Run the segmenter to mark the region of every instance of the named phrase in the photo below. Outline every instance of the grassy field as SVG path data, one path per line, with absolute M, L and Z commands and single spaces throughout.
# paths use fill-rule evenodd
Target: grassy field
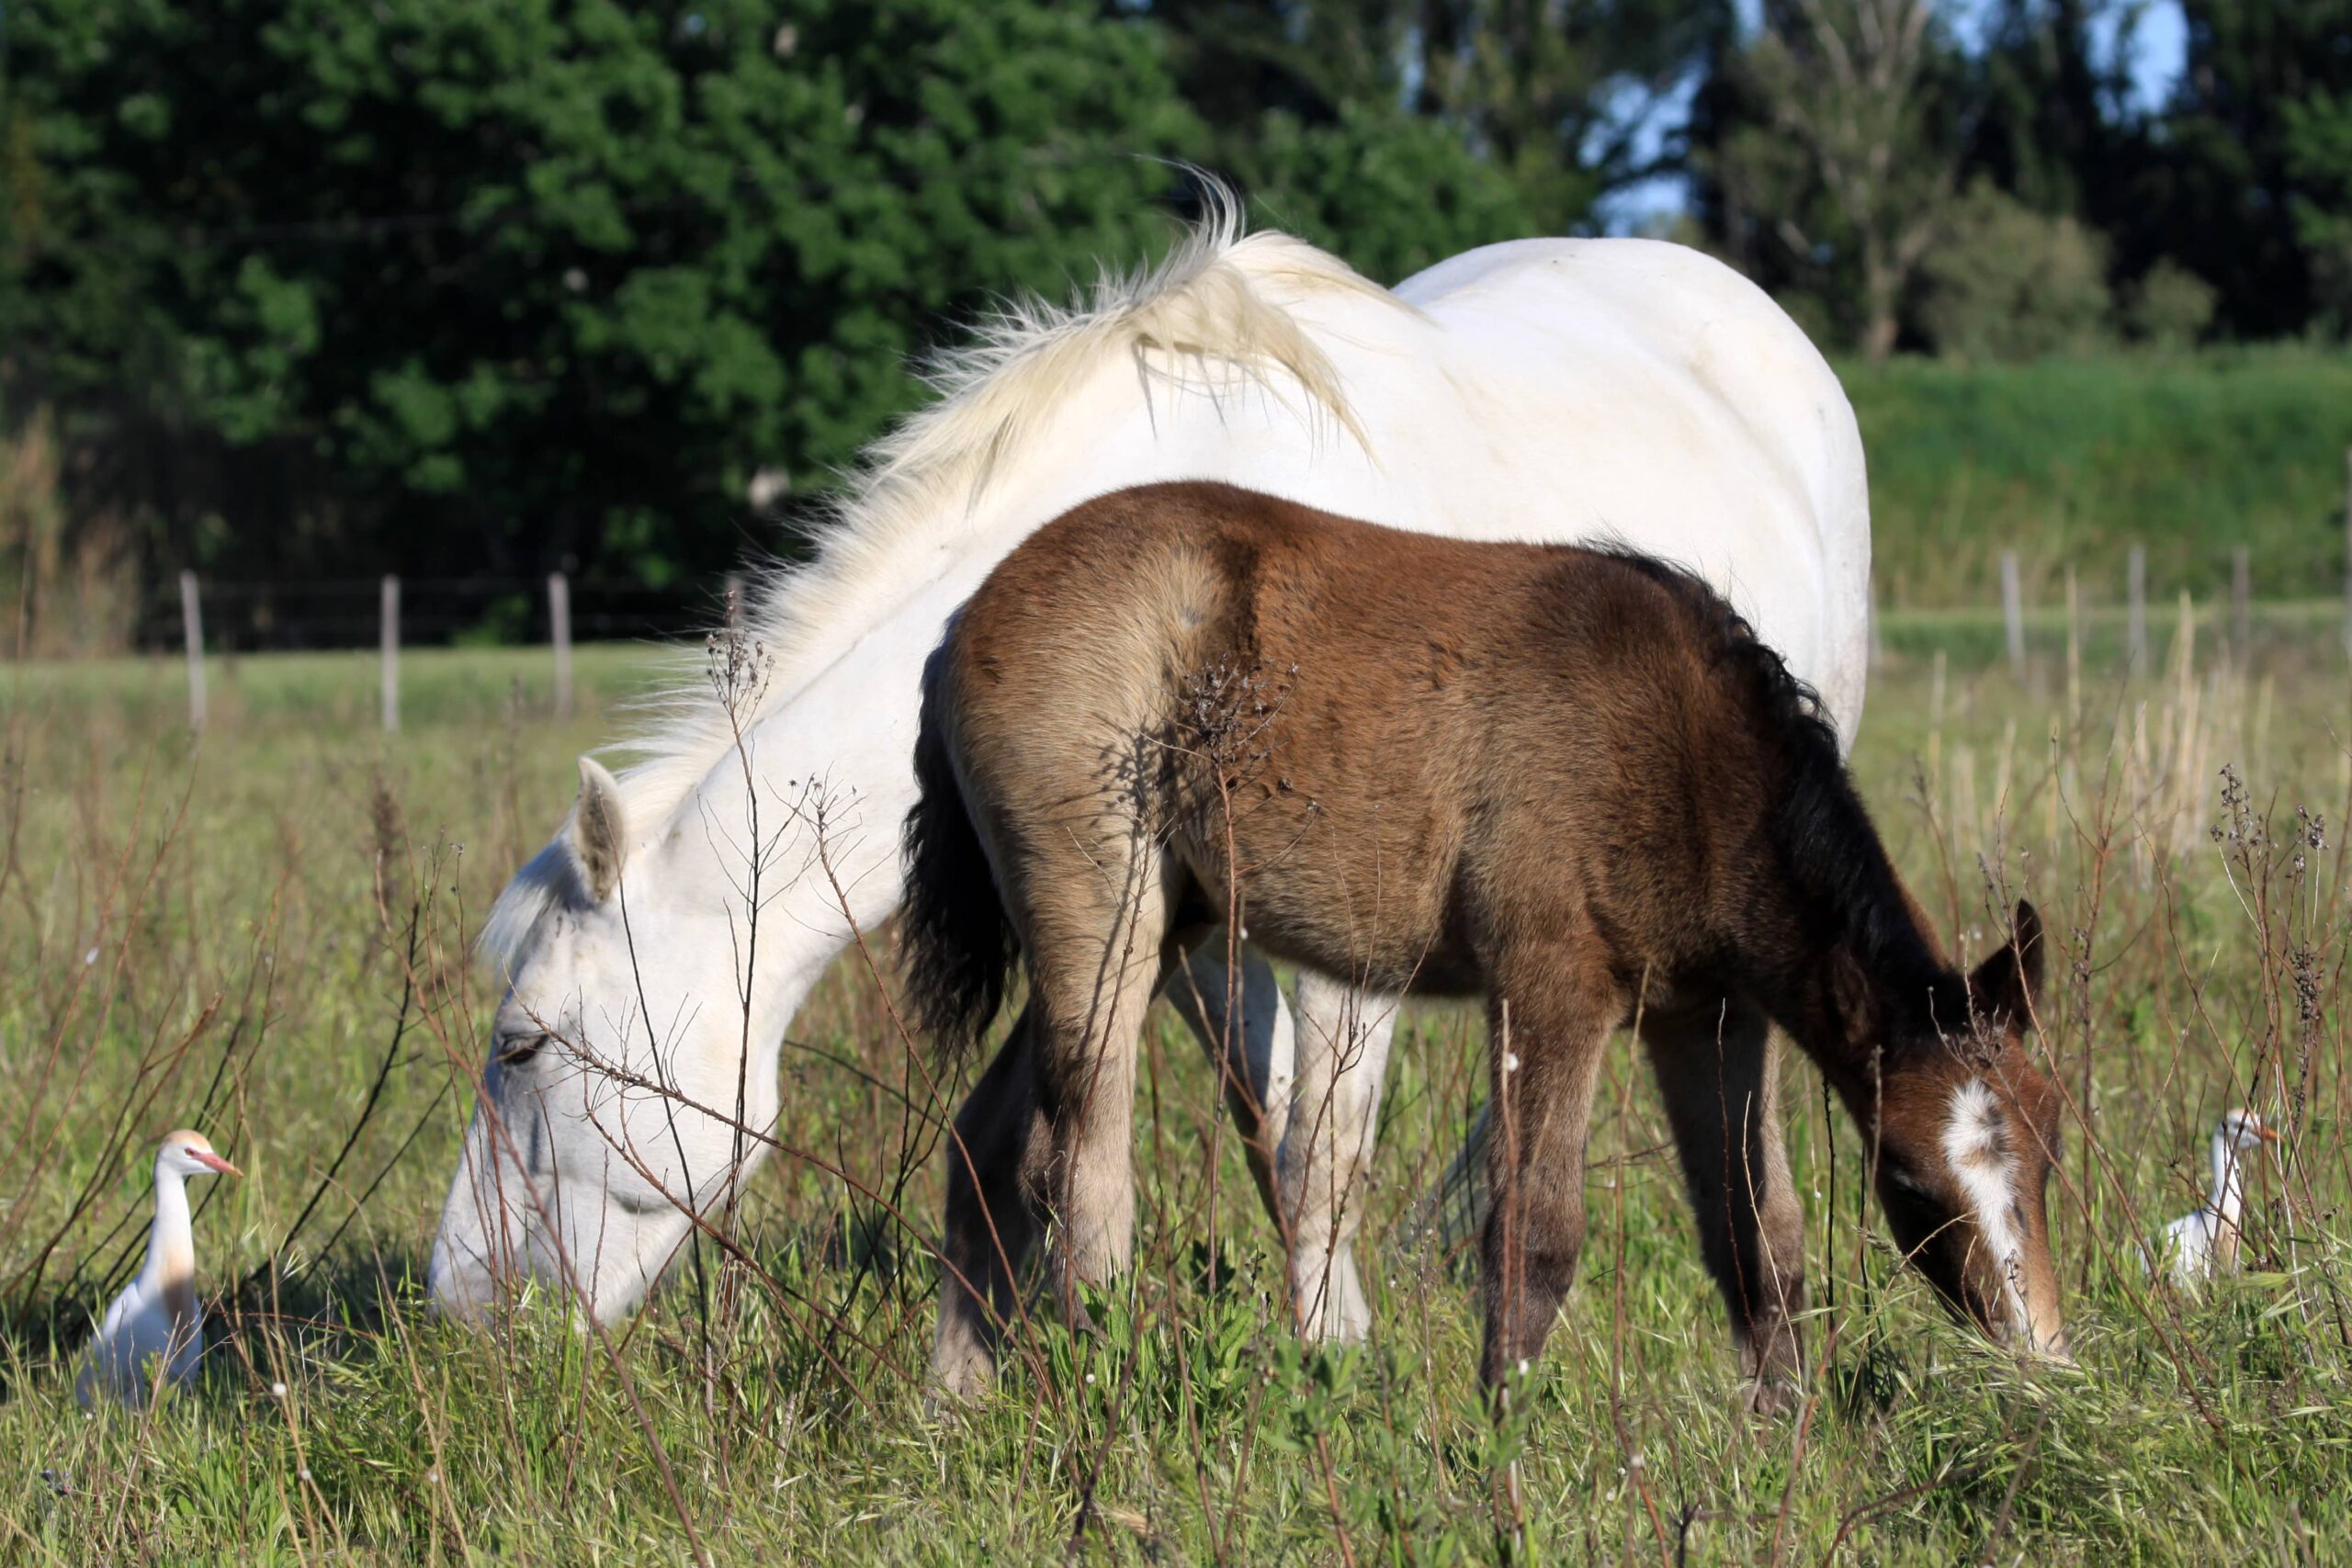
M 438 1324 L 420 1310 L 419 1278 L 469 1103 L 458 1065 L 480 1059 L 489 994 L 466 944 L 490 898 L 564 809 L 576 751 L 610 735 L 654 662 L 645 649 L 583 650 L 578 718 L 549 719 L 545 654 L 411 654 L 399 739 L 375 731 L 372 660 L 273 657 L 212 669 L 212 730 L 192 746 L 175 664 L 141 661 L 0 671 L 0 1560 L 943 1562 L 956 1560 L 1449 1563 L 1522 1549 L 1533 1561 L 1865 1562 L 2341 1561 L 2352 1554 L 2352 1314 L 2343 1053 L 2352 693 L 2325 615 L 2267 618 L 2250 649 L 2159 616 L 2154 670 L 2126 682 L 2099 637 L 2071 672 L 2059 632 L 2014 679 L 1984 617 L 1891 615 L 1856 768 L 1896 855 L 1948 934 L 1979 953 L 2015 893 L 2038 900 L 2060 942 L 2041 1046 L 2075 1103 L 2052 1214 L 2079 1371 L 2018 1364 L 1950 1325 L 1894 1258 L 1860 1195 L 1861 1150 L 1801 1061 L 1790 1066 L 1791 1149 L 1809 1219 L 1811 1402 L 1787 1419 L 1741 1415 L 1724 1315 L 1698 1260 L 1654 1096 L 1628 1050 L 1613 1050 L 1590 1154 L 1593 1239 L 1533 1395 L 1500 1431 L 1479 1416 L 1467 1275 L 1441 1253 L 1395 1239 L 1472 1113 L 1480 1027 L 1462 1008 L 1413 1007 L 1397 1050 L 1364 1251 L 1380 1330 L 1356 1352 L 1303 1355 L 1285 1330 L 1272 1240 L 1196 1051 L 1164 1020 L 1155 1023 L 1144 1108 L 1140 1264 L 1082 1340 L 1042 1322 L 994 1401 L 952 1421 L 925 1416 L 936 1113 L 887 1025 L 876 977 L 845 962 L 793 1026 L 781 1141 L 819 1158 L 772 1162 L 741 1218 L 745 1262 L 706 1252 L 636 1321 L 584 1338 L 560 1310 L 526 1310 L 495 1337 Z M 141 1418 L 75 1411 L 73 1360 L 92 1310 L 137 1262 L 155 1134 L 199 1124 L 249 1175 L 203 1190 L 196 1229 L 217 1341 L 202 1384 Z M 2143 1280 L 2135 1241 L 2197 1202 L 2214 1118 L 2243 1102 L 2289 1131 L 2287 1163 L 2256 1179 L 2245 1275 L 2193 1299 Z M 865 1198 L 914 1165 L 908 1227 Z
M 2030 599 L 2059 603 L 2063 571 L 2075 568 L 2088 603 L 2120 604 L 2125 595 L 2127 553 L 2135 543 L 2148 549 L 2151 592 L 2162 600 L 2185 588 L 2205 599 L 2228 591 L 2233 547 L 2248 547 L 2256 596 L 2287 597 L 2330 592 L 2344 580 L 2346 446 L 2352 446 L 2352 355 L 2285 345 L 2177 355 L 2117 354 L 2020 366 L 1976 366 L 1916 358 L 1838 367 L 1869 451 L 1874 547 L 1882 595 L 1899 608 L 1996 604 L 1999 551 L 2018 549 Z

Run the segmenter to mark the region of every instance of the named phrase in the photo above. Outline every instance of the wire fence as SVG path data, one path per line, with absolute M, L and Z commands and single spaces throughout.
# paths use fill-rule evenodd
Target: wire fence
M 380 646 L 384 619 L 381 579 L 276 581 L 222 579 L 198 573 L 196 581 L 203 647 L 209 653 L 249 653 L 363 649 Z M 548 577 L 399 578 L 399 637 L 408 647 L 468 642 L 539 646 L 556 641 Z M 736 576 L 712 574 L 655 584 L 633 578 L 567 577 L 571 637 L 582 641 L 678 637 L 698 634 L 721 620 Z M 187 645 L 186 594 L 168 581 L 142 598 L 132 638 L 146 652 L 177 651 Z

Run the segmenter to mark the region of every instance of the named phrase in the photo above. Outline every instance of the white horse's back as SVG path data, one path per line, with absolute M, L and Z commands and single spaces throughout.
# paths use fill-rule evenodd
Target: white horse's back
M 1539 484 L 1572 470 L 1575 494 L 1524 497 L 1528 508 L 1571 506 L 1599 533 L 1702 570 L 1822 694 L 1849 747 L 1860 716 L 1867 648 L 1870 529 L 1865 463 L 1854 415 L 1833 370 L 1797 325 L 1754 283 L 1702 252 L 1653 240 L 1521 240 L 1465 253 L 1407 279 L 1395 291 L 1439 328 L 1460 396 L 1487 406 L 1491 422 L 1518 428 L 1496 456 Z

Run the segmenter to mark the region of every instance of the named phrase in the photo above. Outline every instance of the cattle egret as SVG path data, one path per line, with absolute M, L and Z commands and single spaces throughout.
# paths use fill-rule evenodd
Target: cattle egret
M 165 1136 L 154 1161 L 154 1211 L 144 1263 L 137 1278 L 109 1304 L 76 1386 L 76 1398 L 85 1410 L 92 1407 L 100 1394 L 134 1408 L 145 1406 L 159 1375 L 150 1358 L 159 1358 L 161 1380 L 176 1386 L 192 1378 L 205 1346 L 205 1327 L 195 1288 L 195 1258 L 186 1180 L 189 1176 L 242 1175 L 198 1133 L 181 1129 Z
M 2266 1126 L 2254 1112 L 2240 1108 L 2222 1115 L 2211 1142 L 2212 1190 L 2206 1202 L 2198 1210 L 2171 1223 L 2159 1239 L 2157 1250 L 2178 1285 L 2192 1289 L 2219 1271 L 2233 1272 L 2236 1269 L 2244 1200 L 2244 1176 L 2241 1156 L 2278 1140 L 2278 1134 Z

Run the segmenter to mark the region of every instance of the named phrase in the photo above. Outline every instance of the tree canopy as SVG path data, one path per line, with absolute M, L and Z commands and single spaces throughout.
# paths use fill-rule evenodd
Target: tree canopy
M 920 393 L 907 365 L 935 324 L 1012 288 L 1061 289 L 1077 258 L 1146 252 L 1169 231 L 1153 209 L 1170 176 L 1144 156 L 1181 151 L 1193 127 L 1151 30 L 1022 1 L 818 0 L 790 9 L 731 0 L 657 8 L 531 0 L 487 7 L 468 0 L 234 0 L 196 8 L 151 0 L 94 7 L 74 1 L 10 8 L 8 130 L 15 147 L 1 298 L 15 370 L 46 398 L 178 437 L 248 509 L 277 489 L 306 510 L 348 513 L 388 565 L 424 569 L 450 551 L 498 570 L 580 559 L 651 577 L 731 550 L 752 472 L 767 468 L 810 486 Z M 265 559 L 255 515 L 237 519 L 237 554 Z M 301 568 L 304 540 L 286 537 L 283 565 Z M 299 536 L 302 516 L 267 519 Z

